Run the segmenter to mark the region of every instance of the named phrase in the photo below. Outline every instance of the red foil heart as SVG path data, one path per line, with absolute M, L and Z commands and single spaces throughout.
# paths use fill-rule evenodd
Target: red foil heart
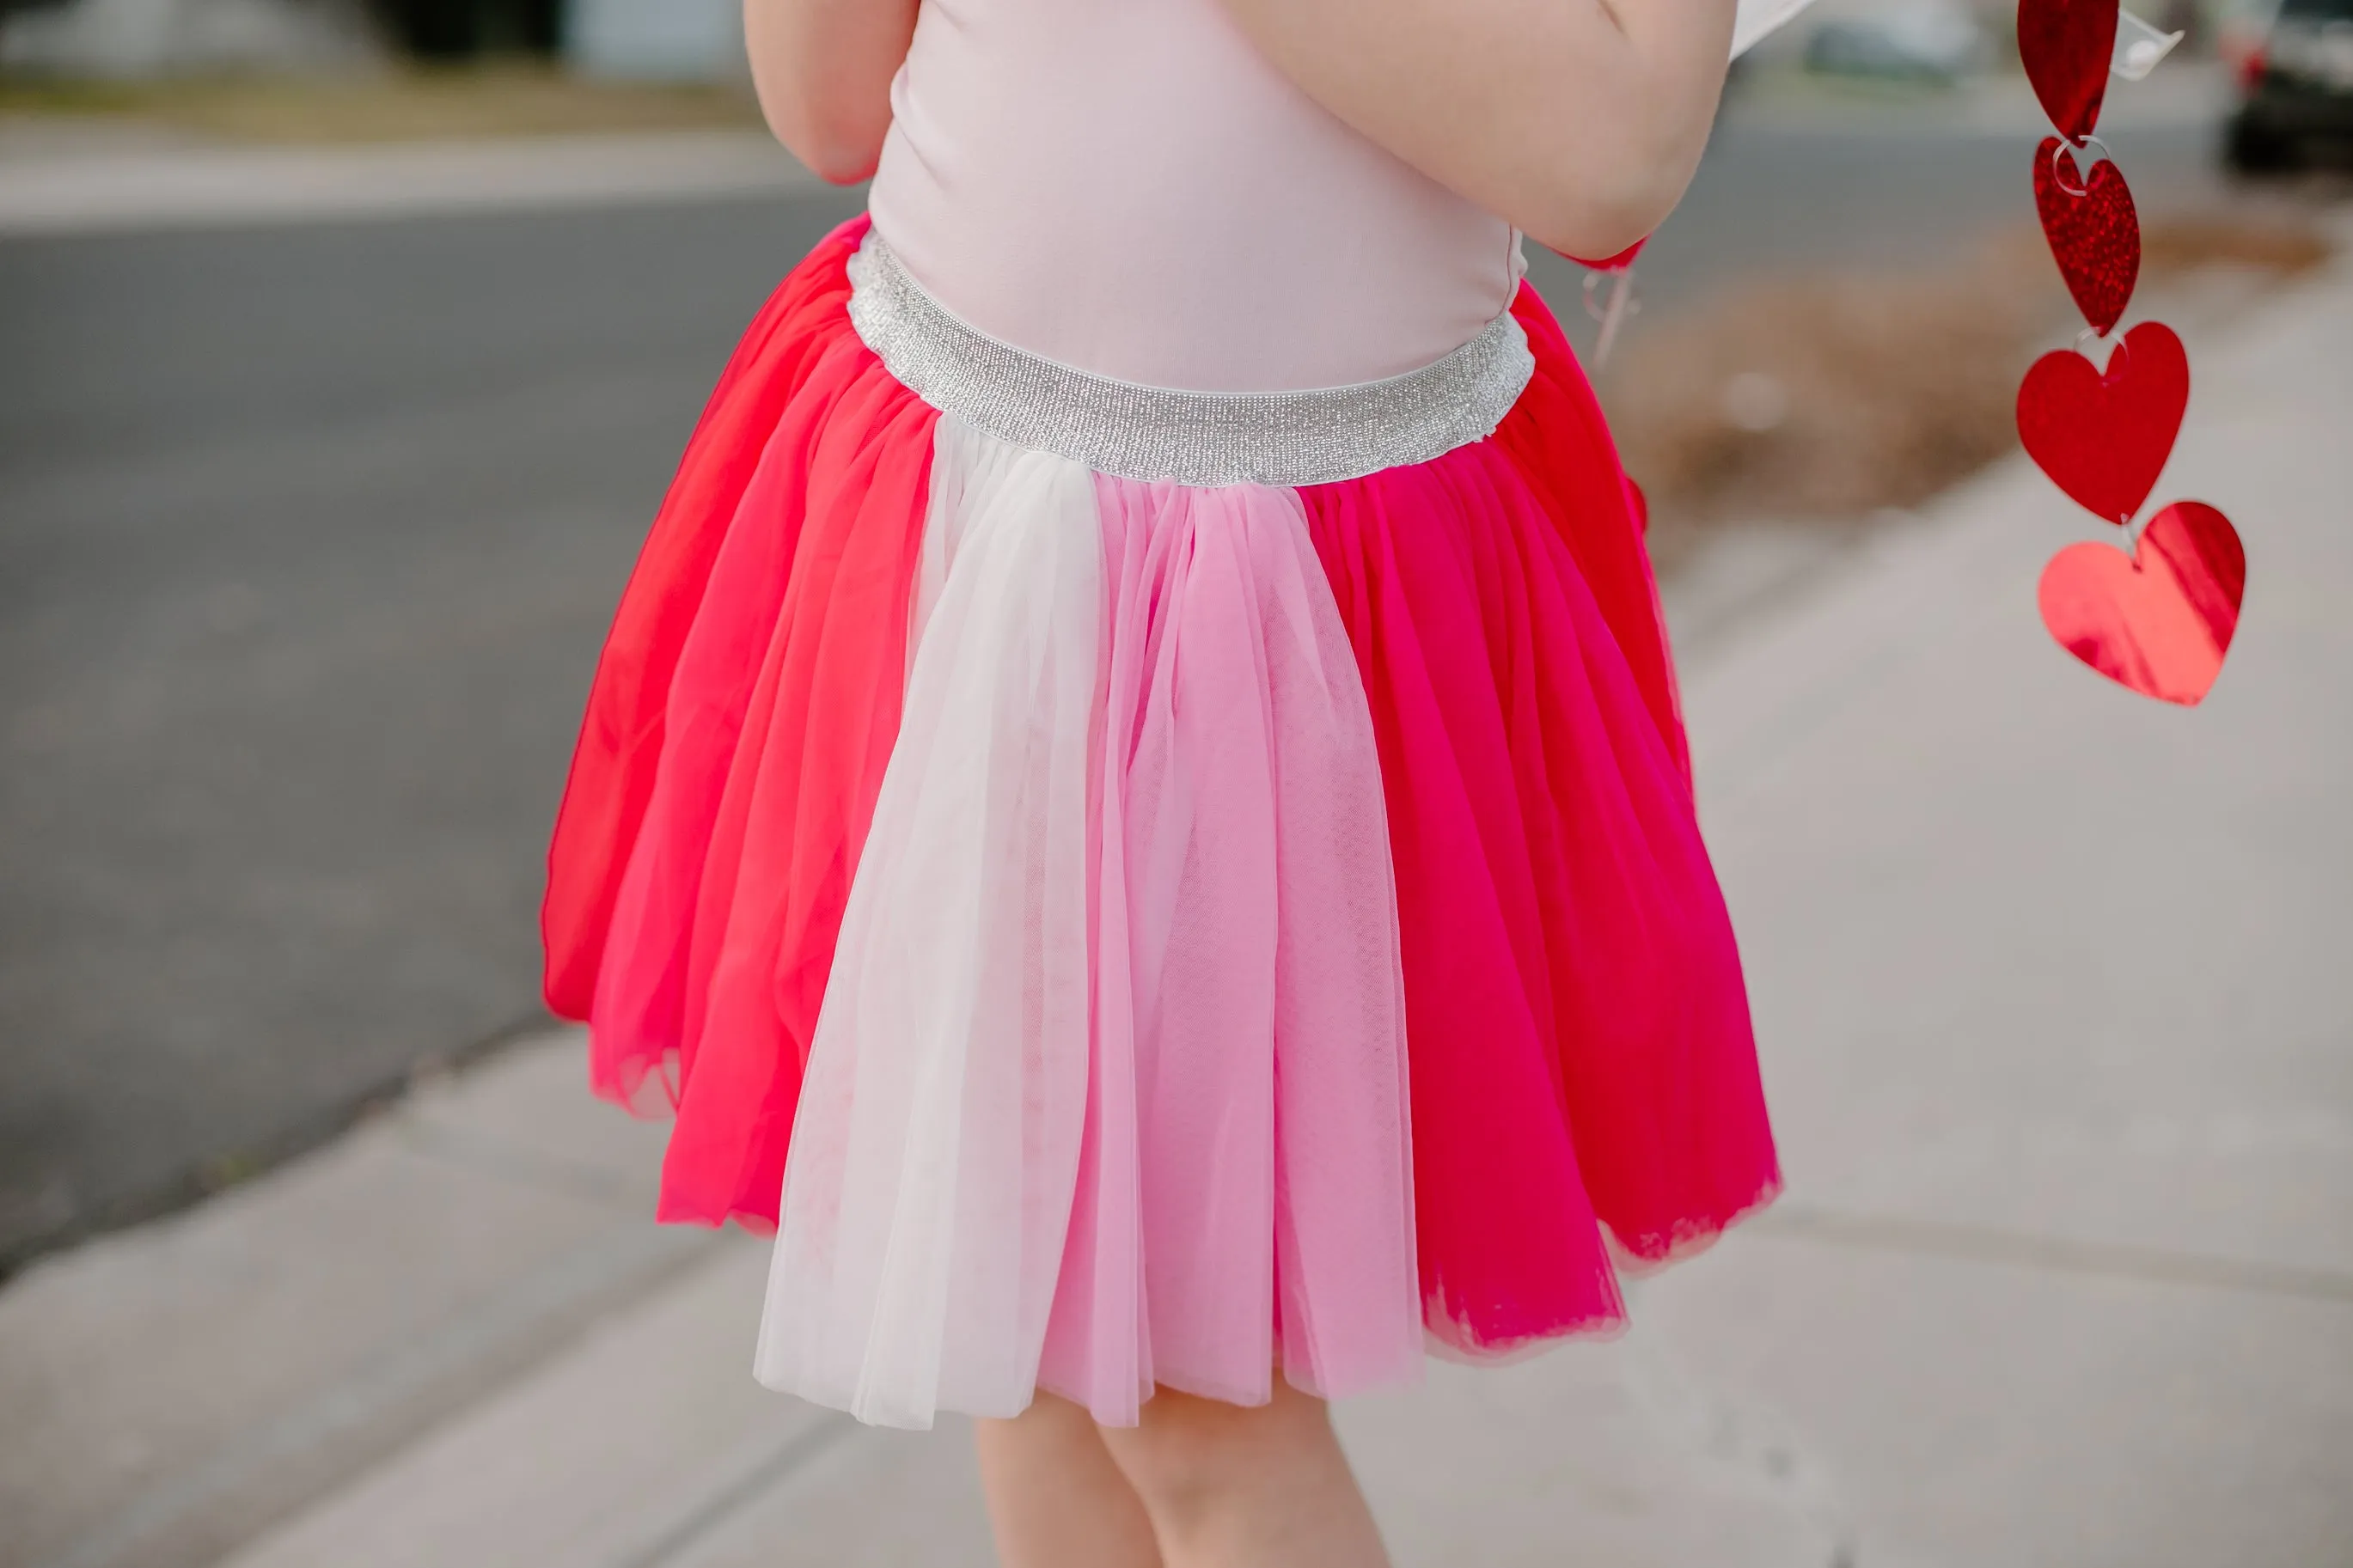
M 2150 520 L 2132 553 L 2093 541 L 2063 548 L 2045 566 L 2037 592 L 2041 616 L 2053 638 L 2091 668 L 2143 695 L 2186 706 L 2199 704 L 2218 676 L 2238 624 L 2245 581 L 2244 547 L 2223 513 L 2200 501 L 2169 504 Z
M 2104 374 L 2082 354 L 2067 349 L 2046 353 L 2031 367 L 2020 389 L 2016 414 L 2021 440 L 2031 459 L 2067 494 L 2094 513 L 2116 523 L 2128 522 L 2155 487 L 2178 434 L 2189 396 L 2189 368 L 2183 346 L 2169 328 L 2154 321 L 2139 324 L 2120 338 Z
M 2118 22 L 2119 0 L 2021 0 L 2017 16 L 2018 42 L 2025 70 L 2041 103 L 2054 127 L 2071 142 L 2081 142 L 2095 128 L 2109 72 Z
M 2042 228 L 2067 287 L 2088 323 L 2104 337 L 2120 318 L 2132 296 L 2141 258 L 2141 246 L 2136 209 L 2128 187 L 2115 163 L 2104 159 L 2093 165 L 2089 176 L 2082 176 L 2075 158 L 2056 136 L 2045 138 L 2038 150 L 2033 176 L 2035 200 Z

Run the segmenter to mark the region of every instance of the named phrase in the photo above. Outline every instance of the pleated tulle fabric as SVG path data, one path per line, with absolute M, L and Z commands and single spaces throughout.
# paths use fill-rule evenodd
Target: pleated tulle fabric
M 559 1014 L 589 1019 L 597 1091 L 676 1121 L 662 1179 L 662 1218 L 779 1228 L 759 1375 L 873 1420 L 923 1426 L 939 1408 L 1011 1415 L 1042 1385 L 1124 1424 L 1158 1384 L 1247 1404 L 1267 1398 L 1272 1375 L 1334 1395 L 1415 1376 L 1422 1334 L 1449 1353 L 1488 1358 L 1623 1318 L 1612 1260 L 1656 1261 L 1703 1242 L 1778 1185 L 1734 942 L 1696 826 L 1674 686 L 1634 502 L 1588 385 L 1532 293 L 1515 307 L 1538 362 L 1526 393 L 1492 437 L 1419 466 L 1304 490 L 1137 484 L 987 437 L 914 398 L 859 342 L 845 312 L 859 223 L 830 237 L 776 293 L 728 367 L 657 520 L 600 662 L 550 858 L 547 995 Z

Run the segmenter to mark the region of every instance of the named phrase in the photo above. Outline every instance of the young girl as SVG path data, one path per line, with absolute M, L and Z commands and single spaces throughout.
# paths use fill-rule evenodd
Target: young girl
M 1618 253 L 1668 214 L 1701 154 L 1735 37 L 1735 0 L 748 0 L 747 32 L 763 107 L 785 144 L 830 180 L 872 179 L 869 216 L 832 235 L 781 284 L 727 367 L 657 520 L 605 649 L 556 832 L 545 917 L 550 1003 L 591 1025 L 596 1089 L 639 1110 L 675 1111 L 659 1217 L 776 1229 L 755 1371 L 765 1383 L 878 1423 L 925 1427 L 941 1408 L 974 1415 L 1000 1553 L 1016 1568 L 1378 1563 L 1383 1552 L 1325 1418 L 1324 1399 L 1415 1379 L 1424 1352 L 1496 1360 L 1623 1320 L 1610 1253 L 1661 1262 L 1765 1202 L 1778 1184 L 1732 932 L 1694 823 L 1686 751 L 1633 491 L 1568 345 L 1520 278 L 1522 233 L 1574 256 Z

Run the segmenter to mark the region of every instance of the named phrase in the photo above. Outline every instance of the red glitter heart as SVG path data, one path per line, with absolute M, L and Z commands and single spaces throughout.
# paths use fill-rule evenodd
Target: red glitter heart
M 2127 522 L 2154 489 L 2178 434 L 2189 396 L 2189 368 L 2183 346 L 2169 328 L 2154 321 L 2137 324 L 2119 340 L 2104 374 L 2082 354 L 2067 349 L 2046 353 L 2031 367 L 2018 393 L 2017 419 L 2021 441 L 2031 458 L 2065 493 L 2095 514 L 2116 523 Z
M 2039 148 L 2033 173 L 2034 195 L 2042 227 L 2067 287 L 2090 326 L 2105 336 L 2121 317 L 2133 293 L 2142 252 L 2136 209 L 2127 184 L 2114 163 L 2104 159 L 2093 165 L 2089 176 L 2081 175 L 2076 159 L 2056 136 L 2045 138 Z
M 2080 142 L 2094 130 L 2104 96 L 2118 24 L 2119 0 L 2021 0 L 2017 16 L 2018 42 L 2025 70 L 2042 107 L 2056 129 L 2071 142 Z
M 2060 645 L 2093 669 L 2143 695 L 2186 706 L 2198 704 L 2215 682 L 2235 632 L 2244 590 L 2245 561 L 2242 544 L 2226 516 L 2205 503 L 2180 500 L 2155 514 L 2131 553 L 2097 542 L 2081 542 L 2061 550 L 2046 565 L 2039 584 L 2038 604 L 2045 626 Z

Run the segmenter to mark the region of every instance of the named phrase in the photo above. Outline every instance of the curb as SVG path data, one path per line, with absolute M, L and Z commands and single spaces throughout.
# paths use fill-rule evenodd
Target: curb
M 0 238 L 317 222 L 380 220 L 426 215 L 535 210 L 785 195 L 820 184 L 765 134 L 754 132 L 683 132 L 322 148 L 202 145 L 59 152 L 0 160 Z

